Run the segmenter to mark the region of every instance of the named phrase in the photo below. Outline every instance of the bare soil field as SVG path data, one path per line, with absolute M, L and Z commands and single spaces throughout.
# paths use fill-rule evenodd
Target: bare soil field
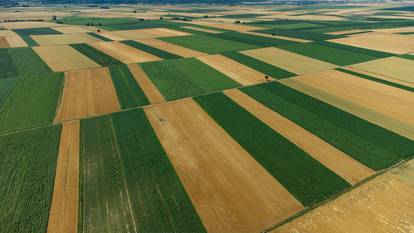
M 175 168 L 201 219 L 208 232 L 259 232 L 277 222 L 303 209 L 302 205 L 238 144 L 191 99 L 185 99 L 148 107 L 144 109 L 161 143 Z
M 188 33 L 166 28 L 151 28 L 147 29 L 140 29 L 130 30 L 112 31 L 111 33 L 117 36 L 127 39 L 132 40 L 136 39 L 149 38 L 167 37 L 184 36 L 190 35 L 192 34 Z
M 330 40 L 332 42 L 334 42 L 354 46 L 370 49 L 386 52 L 398 54 L 402 54 L 407 53 L 414 51 L 414 38 L 405 36 L 403 35 L 387 33 L 375 32 L 370 33 L 356 34 L 348 37 Z
M 47 233 L 77 233 L 78 211 L 79 183 L 79 163 L 80 125 L 79 121 L 75 121 L 71 122 L 63 123 L 61 133 L 59 151 L 56 169 L 56 174 L 53 194 L 48 223 Z
M 121 61 L 126 64 L 135 63 L 154 61 L 162 60 L 162 59 L 156 56 L 129 46 L 119 42 L 99 42 L 95 43 L 91 43 L 90 45 L 95 48 L 120 61 Z
M 151 104 L 161 103 L 166 101 L 165 99 L 159 91 L 146 74 L 139 65 L 135 64 L 129 64 L 128 67 L 138 84 L 141 88 Z
M 42 46 L 32 47 L 33 49 L 43 60 L 52 70 L 56 72 L 63 71 L 92 68 L 96 67 L 100 67 L 100 65 L 93 61 L 76 50 L 68 45 L 58 45 L 56 46 Z
M 67 34 L 45 35 L 34 35 L 30 36 L 41 46 L 58 45 L 74 44 L 81 43 L 86 43 L 99 42 L 100 40 L 87 34 L 83 33 L 79 33 L 77 34 Z
M 414 84 L 414 60 L 410 60 L 396 57 L 387 58 L 370 61 L 353 65 L 350 67 L 369 72 L 376 74 L 382 75 L 391 78 L 402 81 L 402 82 Z
M 241 64 L 222 55 L 217 54 L 215 55 L 211 55 L 207 56 L 197 57 L 197 59 L 217 70 L 234 80 L 242 85 L 250 85 L 259 83 L 266 82 L 265 76 L 266 75 Z
M 333 232 L 342 233 L 364 233 L 368 232 L 383 233 L 411 233 L 414 227 L 414 203 L 412 199 L 414 195 L 414 161 L 410 161 L 362 185 L 334 200 L 322 206 L 317 208 L 294 220 L 271 231 L 273 233 L 295 233 L 299 232 L 314 233 L 329 233 Z
M 374 174 L 374 171 L 365 166 L 316 136 L 301 127 L 288 119 L 266 107 L 252 98 L 237 89 L 225 91 L 223 92 L 239 105 L 248 111 L 260 120 L 276 131 L 320 162 L 325 166 L 343 178 L 350 183 L 354 184 Z
M 395 132 L 410 139 L 414 139 L 414 96 L 411 92 L 361 78 L 334 70 L 304 75 L 281 81 L 282 83 L 337 107 L 354 114 L 366 120 Z
M 120 107 L 118 101 L 115 89 L 112 82 L 108 68 L 100 68 L 65 72 L 65 82 L 63 92 L 54 122 L 62 122 L 75 119 L 79 119 L 92 116 L 100 115 L 113 112 L 120 111 Z
M 411 83 L 409 82 L 398 80 L 397 79 L 382 75 L 359 69 L 358 69 L 354 67 L 342 67 L 345 69 L 370 76 L 377 78 L 395 83 L 400 84 L 405 86 L 414 88 L 414 82 Z
M 157 39 L 153 38 L 150 38 L 146 39 L 139 39 L 135 41 L 137 41 L 148 45 L 165 51 L 183 57 L 194 57 L 207 55 L 207 54 L 194 50 L 170 43 Z
M 244 54 L 280 68 L 287 70 L 298 75 L 302 74 L 316 72 L 336 68 L 336 65 L 314 59 L 287 51 L 273 47 L 269 47 L 267 48 L 262 48 L 250 50 L 240 51 Z

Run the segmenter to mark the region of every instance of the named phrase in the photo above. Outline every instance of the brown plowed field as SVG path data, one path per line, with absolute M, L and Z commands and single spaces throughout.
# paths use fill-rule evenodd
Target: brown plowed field
M 63 123 L 62 127 L 58 158 L 57 163 L 54 188 L 49 216 L 49 220 L 48 224 L 47 233 L 77 233 L 78 206 L 79 186 L 79 148 L 80 140 L 79 136 L 80 130 L 80 125 L 79 121 Z
M 266 75 L 248 67 L 241 64 L 231 59 L 219 54 L 215 54 L 217 55 L 212 55 L 200 57 L 197 57 L 197 59 L 217 70 L 234 80 L 242 85 L 250 85 L 259 83 L 266 82 L 265 76 Z
M 194 50 L 177 45 L 160 40 L 156 39 L 149 38 L 147 39 L 139 39 L 135 41 L 137 41 L 148 45 L 168 52 L 183 57 L 194 57 L 207 55 L 207 54 Z
M 120 111 L 120 108 L 115 90 L 107 67 L 102 68 L 65 72 L 65 81 L 62 98 L 55 118 L 55 122 L 61 122 L 75 119 L 79 119 L 91 116 L 100 115 L 113 112 Z
M 358 116 L 371 122 L 393 131 L 410 139 L 414 139 L 414 96 L 411 92 L 354 76 L 334 70 L 304 75 L 280 81 L 291 87 Z
M 279 227 L 272 231 L 272 233 L 374 233 L 409 233 L 413 232 L 414 226 L 414 202 L 412 201 L 414 196 L 414 160 L 407 163 L 362 185 L 338 198 L 335 200 L 315 209 L 291 222 Z
M 325 166 L 352 184 L 356 183 L 375 173 L 372 170 L 361 164 L 342 152 L 293 122 L 268 108 L 253 99 L 239 90 L 235 89 L 223 92 L 242 107 L 251 113 L 257 118 L 279 133 L 293 143 L 306 152 Z
M 195 207 L 195 208 L 208 232 L 214 233 L 233 232 L 241 233 L 246 232 L 259 232 L 303 209 L 302 205 L 233 139 L 191 99 L 184 99 L 163 104 L 146 107 L 145 111 L 162 145 L 166 151 Z
M 160 103 L 167 101 L 165 99 L 159 91 L 146 74 L 140 66 L 136 64 L 129 64 L 128 67 L 138 84 L 141 88 L 151 104 Z

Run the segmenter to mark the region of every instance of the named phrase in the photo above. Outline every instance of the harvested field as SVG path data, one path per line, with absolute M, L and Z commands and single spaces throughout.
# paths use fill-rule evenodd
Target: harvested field
M 349 37 L 330 40 L 330 41 L 343 44 L 365 48 L 386 52 L 390 53 L 401 54 L 412 52 L 414 49 L 414 37 L 408 37 L 403 35 L 387 33 L 374 32 L 372 33 L 356 34 Z
M 269 48 L 262 48 L 250 50 L 242 51 L 240 52 L 246 55 L 250 56 L 259 60 L 275 66 L 289 71 L 296 74 L 302 74 L 316 72 L 324 70 L 336 68 L 336 66 L 332 64 L 307 57 L 277 48 L 271 47 Z
M 323 205 L 296 219 L 271 231 L 273 233 L 294 233 L 298 232 L 317 233 L 328 233 L 334 231 L 338 233 L 346 233 L 350 232 L 357 233 L 373 232 L 380 233 L 408 233 L 412 231 L 414 219 L 414 202 L 411 200 L 414 195 L 414 186 L 412 181 L 414 180 L 414 162 L 410 161 L 362 185 L 327 204 Z
M 56 168 L 55 182 L 49 215 L 49 219 L 47 233 L 59 233 L 63 232 L 68 233 L 78 233 L 78 208 L 79 186 L 79 177 L 80 127 L 79 121 L 74 121 L 65 123 L 62 126 L 60 141 L 59 151 Z
M 145 94 L 146 98 L 147 97 L 151 104 L 161 103 L 166 101 L 162 95 L 152 82 L 147 75 L 139 65 L 135 64 L 129 64 L 128 67 L 133 76 L 138 84 Z
M 10 48 L 11 47 L 27 47 L 27 45 L 26 43 L 18 34 L 11 30 L 0 30 L 0 37 L 4 37 Z
M 135 63 L 154 61 L 162 60 L 162 59 L 156 56 L 129 46 L 119 42 L 100 42 L 96 43 L 91 43 L 90 45 L 95 48 L 105 53 L 110 56 L 115 58 L 121 61 L 126 64 Z
M 399 89 L 361 78 L 345 73 L 334 70 L 332 70 L 295 77 L 281 81 L 282 83 L 330 104 L 360 117 L 368 121 L 383 127 L 413 140 L 414 140 L 414 95 L 410 92 Z
M 241 90 L 267 107 L 287 118 L 343 152 L 366 166 L 374 170 L 379 170 L 384 169 L 414 154 L 414 145 L 411 140 L 362 119 L 340 109 L 311 97 L 277 82 L 262 84 L 243 88 Z
M 53 190 L 55 171 L 59 140 L 60 126 L 52 126 L 23 132 L 0 136 L 0 157 L 2 162 L 0 164 L 0 211 L 1 215 L 0 222 L 2 232 L 24 233 L 31 232 L 46 232 L 48 220 L 48 216 Z
M 259 72 L 241 64 L 222 55 L 218 54 L 214 55 L 199 57 L 197 59 L 208 65 L 213 68 L 219 71 L 242 85 L 250 85 L 263 82 L 266 82 L 265 75 Z
M 60 105 L 57 109 L 57 113 L 54 122 L 61 122 L 109 113 L 119 111 L 120 109 L 116 93 L 108 68 L 97 68 L 93 69 L 72 71 L 65 72 L 65 82 L 63 92 L 61 99 Z
M 10 46 L 6 38 L 7 37 L 0 37 L 0 49 L 5 48 L 9 48 Z
M 84 55 L 68 45 L 59 45 L 55 46 L 43 46 L 33 47 L 33 49 L 53 71 L 57 72 L 62 71 L 100 67 L 100 65 L 85 56 Z
M 193 203 L 196 210 L 208 232 L 258 232 L 283 219 L 301 210 L 303 206 L 296 200 L 264 169 L 222 129 L 190 98 L 169 103 L 145 108 L 145 112 L 165 150 Z
M 186 36 L 191 35 L 191 34 L 184 32 L 166 28 L 149 28 L 147 29 L 123 30 L 119 31 L 111 31 L 111 34 L 113 34 L 119 37 L 130 40 L 140 39 L 147 38 L 171 37 L 180 36 Z
M 0 27 L 2 27 L 6 29 L 17 29 L 36 28 L 57 27 L 62 26 L 67 26 L 65 25 L 52 23 L 50 22 L 32 21 L 24 21 L 22 22 L 8 22 L 0 23 Z
M 166 99 L 171 100 L 190 96 L 194 96 L 215 91 L 236 87 L 240 85 L 222 73 L 214 69 L 195 58 L 187 58 L 183 59 L 178 59 L 155 62 L 142 63 L 140 65 L 151 80 Z
M 414 80 L 413 76 L 414 72 L 414 60 L 405 59 L 397 57 L 391 57 L 389 58 L 385 58 L 353 65 L 351 67 L 359 70 L 366 71 L 376 74 L 384 76 L 401 81 L 407 83 L 414 84 Z
M 150 38 L 152 39 L 141 39 L 137 40 L 138 42 L 157 48 L 173 54 L 175 54 L 182 57 L 194 57 L 206 55 L 206 54 L 201 52 L 184 47 L 174 44 L 170 43 L 160 40 Z
M 279 133 L 325 166 L 343 178 L 349 183 L 354 184 L 366 178 L 374 173 L 374 172 L 337 149 L 293 122 L 263 105 L 237 89 L 224 91 L 225 94 L 239 105 L 248 111 L 271 128 Z
M 31 36 L 40 46 L 61 45 L 73 44 L 86 43 L 99 42 L 100 40 L 87 34 L 82 34 L 78 33 L 80 34 L 67 34 L 47 35 L 35 35 Z
M 58 101 L 63 79 L 61 73 L 55 73 L 34 77 L 21 77 L 17 84 L 10 84 L 12 85 L 16 85 L 11 92 L 0 108 L 0 133 L 3 133 L 20 130 L 48 125 L 52 123 Z
M 64 27 L 58 27 L 52 28 L 52 29 L 65 34 L 71 34 L 86 33 L 96 31 L 96 29 L 92 27 L 74 26 L 66 26 Z

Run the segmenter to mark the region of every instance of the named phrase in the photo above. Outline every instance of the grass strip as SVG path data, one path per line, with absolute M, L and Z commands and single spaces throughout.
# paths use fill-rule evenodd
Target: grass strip
M 230 135 L 245 149 L 270 173 L 291 193 L 305 206 L 309 206 L 325 199 L 351 186 L 347 182 L 313 158 L 251 114 L 222 93 L 216 93 L 194 98 L 201 107 Z
M 26 43 L 29 47 L 38 46 L 39 44 L 29 35 L 22 35 L 21 37 Z
M 131 40 L 127 40 L 125 41 L 120 41 L 123 43 L 130 46 L 149 53 L 159 57 L 166 60 L 182 58 L 182 57 L 165 51 L 158 49 L 136 41 Z
M 384 169 L 414 154 L 414 143 L 408 139 L 383 128 L 379 126 L 366 121 L 340 109 L 334 107 L 319 100 L 276 82 L 274 82 L 243 88 L 241 90 L 264 105 L 291 120 L 347 154 L 363 164 L 377 171 Z
M 112 65 L 123 64 L 120 61 L 102 52 L 87 44 L 71 44 L 70 46 L 99 64 L 103 66 L 108 66 Z
M 140 87 L 137 83 L 126 65 L 119 65 L 117 66 L 113 66 L 109 67 L 110 72 L 111 76 L 113 82 L 117 93 L 118 99 L 121 105 L 122 109 L 147 105 L 150 103 Z

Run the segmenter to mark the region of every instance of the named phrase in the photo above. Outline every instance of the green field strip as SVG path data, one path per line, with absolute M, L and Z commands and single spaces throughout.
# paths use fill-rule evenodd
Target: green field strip
M 232 51 L 234 52 L 225 52 L 221 54 L 240 63 L 251 68 L 269 76 L 278 79 L 289 78 L 297 75 L 286 70 L 280 68 L 261 61 L 252 57 L 243 54 L 238 52 Z
M 70 16 L 62 19 L 61 21 L 63 24 L 76 25 L 85 25 L 89 24 L 91 26 L 99 26 L 99 24 L 102 26 L 106 26 L 118 24 L 134 24 L 138 22 L 136 19 L 120 18 L 109 18 L 89 17 L 74 16 Z
M 191 27 L 195 28 L 199 28 L 200 30 L 193 29 L 181 27 L 174 28 L 174 30 L 176 30 L 186 32 L 191 34 L 200 35 L 208 35 L 212 34 L 211 32 L 201 31 L 202 29 L 205 29 L 214 31 L 219 32 L 230 32 L 230 30 L 220 29 L 212 27 L 197 25 L 193 24 L 195 25 L 191 25 Z M 188 26 L 190 25 L 185 25 Z
M 384 52 L 373 50 L 357 47 L 347 45 L 343 44 L 326 41 L 320 41 L 314 43 L 324 46 L 335 48 L 348 51 L 353 52 L 360 54 L 366 55 L 378 58 L 383 58 L 395 55 L 393 54 Z
M 373 81 L 384 84 L 390 86 L 402 89 L 407 91 L 414 92 L 414 88 L 403 85 L 389 81 L 378 78 L 363 74 L 348 70 L 341 68 L 336 68 L 336 70 L 353 75 L 357 77 L 359 77 Z
M 132 212 L 127 198 L 132 198 L 127 192 L 125 179 L 122 170 L 122 165 L 117 147 L 111 119 L 108 117 L 98 117 L 81 121 L 81 179 L 81 189 L 79 205 L 80 212 L 79 223 L 80 233 L 97 233 L 106 232 L 110 233 L 127 232 L 134 232 L 134 221 Z
M 26 47 L 20 48 L 0 49 L 0 79 L 5 78 L 18 76 L 23 75 L 37 75 L 44 74 L 53 72 L 50 69 L 36 53 L 30 48 Z
M 149 53 L 166 60 L 182 58 L 182 57 L 165 51 L 160 49 L 155 48 L 150 46 L 136 41 L 131 40 L 128 40 L 124 41 L 120 41 L 123 43 L 130 46 Z
M 257 46 L 240 42 L 232 41 L 227 40 L 203 35 L 192 35 L 190 36 L 173 37 L 169 37 L 159 38 L 159 39 L 185 47 L 202 52 L 210 54 L 214 54 L 223 52 L 228 51 L 234 51 L 252 49 L 257 48 Z
M 140 64 L 140 65 L 148 76 L 164 97 L 168 100 L 172 100 L 185 97 L 199 95 L 215 91 L 233 88 L 241 85 L 226 76 L 222 73 L 214 69 L 200 61 L 194 58 L 187 58 L 185 59 L 168 60 L 164 61 L 150 62 Z
M 113 66 L 109 67 L 110 72 L 111 76 L 118 98 L 120 104 L 122 109 L 127 109 L 127 108 L 143 106 L 149 104 L 149 101 L 140 87 L 135 80 L 133 76 L 126 65 L 119 65 L 117 66 Z
M 0 232 L 9 233 L 47 232 L 48 218 L 52 195 L 53 191 L 60 133 L 60 125 L 31 130 L 24 132 L 0 136 L 0 224 Z
M 13 29 L 13 31 L 17 33 L 17 34 L 21 36 L 32 35 L 49 35 L 64 34 L 51 28 L 27 28 L 25 29 Z
M 299 23 L 283 24 L 269 25 L 270 28 L 279 29 L 292 30 L 305 29 L 314 28 L 318 28 L 323 27 L 322 25 L 310 23 L 304 22 L 297 22 Z M 260 25 L 259 23 L 258 25 Z
M 239 42 L 247 44 L 251 44 L 260 47 L 280 46 L 283 45 L 296 44 L 297 42 L 275 38 L 271 38 L 267 37 L 248 34 L 244 33 L 234 32 L 225 32 L 227 33 L 209 34 L 210 35 L 208 36 L 231 41 Z
M 42 126 L 50 124 L 53 120 L 61 89 L 63 82 L 63 73 L 54 73 L 35 77 L 21 77 L 19 82 L 3 104 L 0 109 L 0 133 L 4 133 L 12 131 Z
M 134 19 L 134 22 L 125 23 L 113 24 L 108 25 L 103 23 L 101 24 L 103 25 L 98 27 L 109 30 L 129 30 L 137 29 L 158 28 L 174 28 L 182 26 L 190 25 L 190 24 L 174 22 L 170 21 L 162 20 L 149 20 L 141 21 Z
M 89 58 L 97 63 L 102 66 L 108 66 L 112 65 L 123 64 L 120 61 L 102 52 L 87 44 L 71 44 L 70 46 L 72 47 Z
M 0 79 L 0 110 L 2 105 L 3 104 L 9 95 L 17 84 L 19 80 L 20 79 L 16 77 L 14 78 L 10 78 Z
M 110 38 L 105 37 L 93 32 L 88 32 L 85 34 L 87 34 L 94 37 L 98 39 L 106 42 L 110 42 L 114 40 L 108 39 Z
M 21 36 L 20 36 L 26 43 L 29 47 L 38 46 L 39 44 L 29 35 L 23 35 Z
M 251 14 L 248 13 L 244 14 L 237 14 L 225 15 L 221 17 L 224 18 L 239 19 L 248 18 L 256 18 L 260 16 L 266 16 L 266 14 Z
M 244 92 L 264 105 L 294 122 L 355 159 L 368 167 L 377 171 L 388 167 L 414 154 L 414 143 L 408 139 L 364 120 L 344 111 L 276 82 L 262 84 L 241 89 Z
M 244 109 L 222 93 L 216 93 L 194 98 L 201 107 L 231 136 L 246 150 L 271 174 L 297 199 L 305 206 L 309 206 L 324 200 L 329 197 L 338 193 L 351 186 L 346 181 L 314 159 L 295 145 Z
M 343 36 L 340 36 L 325 34 L 307 31 L 297 30 L 293 30 L 273 29 L 266 29 L 264 30 L 259 30 L 255 32 L 258 32 L 268 34 L 291 37 L 315 41 L 319 41 L 331 39 L 341 38 Z
M 161 145 L 142 109 L 135 110 L 117 113 L 112 116 L 117 141 L 128 188 L 131 199 L 132 208 L 137 226 L 138 232 L 186 232 L 190 233 L 195 232 L 206 232 L 186 192 L 171 163 Z
M 297 44 L 279 47 L 279 48 L 295 53 L 333 64 L 341 66 L 349 65 L 363 62 L 376 59 L 378 58 L 371 56 L 353 52 L 325 46 L 314 43 L 301 43 Z
M 402 55 L 398 55 L 398 57 L 411 60 L 414 60 L 414 55 L 408 54 L 404 54 Z

